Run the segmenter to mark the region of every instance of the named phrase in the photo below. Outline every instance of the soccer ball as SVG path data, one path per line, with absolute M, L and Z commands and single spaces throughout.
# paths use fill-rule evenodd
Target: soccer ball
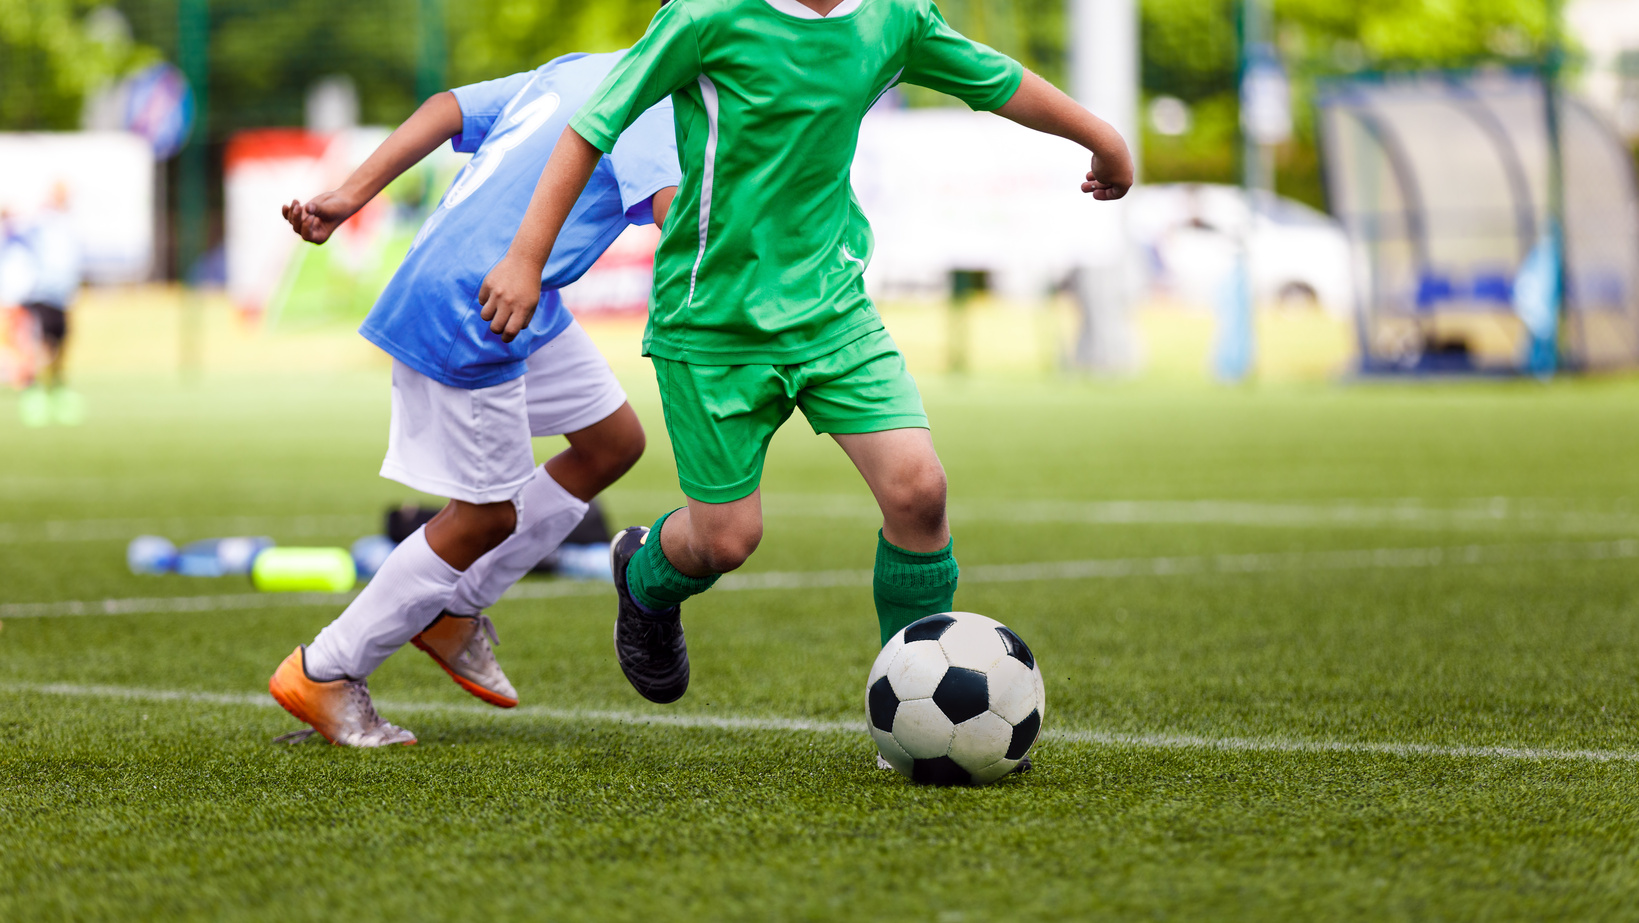
M 882 756 L 899 772 L 917 782 L 946 785 L 986 784 L 1009 774 L 1030 749 L 1040 732 L 1045 703 L 1042 675 L 1028 646 L 1012 631 L 995 620 L 974 613 L 952 612 L 923 617 L 894 636 L 878 655 L 867 682 L 867 707 L 871 734 Z

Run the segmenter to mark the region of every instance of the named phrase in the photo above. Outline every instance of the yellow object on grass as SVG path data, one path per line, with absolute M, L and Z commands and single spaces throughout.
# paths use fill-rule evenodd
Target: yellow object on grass
M 354 587 L 357 577 L 354 561 L 347 549 L 324 547 L 274 547 L 257 554 L 252 571 L 253 586 L 264 592 L 346 592 Z

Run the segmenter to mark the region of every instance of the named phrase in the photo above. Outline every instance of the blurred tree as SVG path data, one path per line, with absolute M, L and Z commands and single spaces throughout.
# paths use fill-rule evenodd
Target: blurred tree
M 656 0 L 602 0 L 593 4 L 578 0 L 473 0 L 448 7 L 450 62 L 450 81 L 455 85 L 490 79 L 533 67 L 571 51 L 604 52 L 626 47 L 642 35 L 659 4 Z
M 1362 64 L 1378 68 L 1452 66 L 1487 60 L 1524 58 L 1540 53 L 1547 35 L 1548 4 L 1542 0 L 1385 0 L 1347 5 L 1327 0 L 1274 0 L 1274 10 L 1282 28 L 1282 52 L 1303 57 L 1314 67 L 1329 71 L 1357 69 Z
M 209 133 L 217 143 L 239 128 L 302 124 L 307 90 L 321 76 L 348 74 L 359 90 L 363 121 L 394 125 L 419 103 L 415 87 L 422 0 L 211 0 L 212 37 Z M 1317 204 L 1323 200 L 1310 104 L 1317 79 L 1366 70 L 1529 61 L 1540 51 L 1547 31 L 1546 0 L 1273 0 L 1280 51 L 1293 79 L 1297 135 L 1279 153 L 1278 185 L 1283 192 Z M 105 8 L 95 0 L 0 0 L 0 129 L 73 128 L 87 91 L 159 55 L 175 61 L 177 0 L 114 0 Z M 1145 128 L 1145 177 L 1151 181 L 1236 181 L 1236 0 L 1141 0 L 1143 90 L 1146 96 L 1174 95 L 1189 104 L 1193 118 L 1185 134 L 1168 138 Z M 451 85 L 503 76 L 573 50 L 612 51 L 640 37 L 658 0 L 444 0 L 446 79 Z M 942 8 L 954 27 L 1013 56 L 1061 86 L 1066 73 L 1066 0 L 943 0 Z M 914 105 L 949 103 L 938 95 L 909 88 L 905 98 Z M 122 31 L 100 9 L 117 9 L 130 27 Z
M 362 121 L 387 125 L 404 119 L 417 103 L 414 88 L 419 12 L 418 0 L 357 0 L 341 4 L 329 0 L 211 0 L 211 19 L 209 132 L 217 141 L 243 128 L 302 124 L 307 91 L 318 78 L 346 74 L 359 90 Z M 117 0 L 138 38 L 154 45 L 170 60 L 176 60 L 177 0 Z
M 319 77 L 335 74 L 349 75 L 359 91 L 363 121 L 391 125 L 405 118 L 419 101 L 414 91 L 421 4 L 415 0 L 212 0 L 211 95 L 210 132 L 218 139 L 244 127 L 301 124 L 306 90 Z M 659 5 L 658 0 L 472 0 L 459 3 L 444 0 L 448 83 L 455 85 L 493 78 L 530 68 L 570 51 L 608 51 L 625 47 L 640 37 Z M 944 0 L 945 12 L 956 27 L 1015 56 L 1050 79 L 1061 79 L 1065 71 L 1064 0 Z M 177 0 L 114 0 L 140 39 L 175 60 Z M 77 0 L 0 0 L 0 4 L 75 4 Z M 933 95 L 913 97 L 916 103 L 936 103 Z M 78 0 L 78 9 L 87 9 L 92 0 Z
M 79 123 L 83 99 L 89 92 L 136 67 L 157 59 L 153 48 L 134 42 L 126 20 L 92 0 L 0 0 L 0 129 L 21 130 L 74 129 Z
M 1237 62 L 1237 38 L 1234 0 L 1144 0 L 1141 4 L 1141 78 L 1145 93 L 1175 96 L 1190 103 L 1234 90 Z
M 218 140 L 242 128 L 302 124 L 307 90 L 321 76 L 350 76 L 359 93 L 361 120 L 370 124 L 397 124 L 420 103 L 415 88 L 423 3 L 414 0 L 211 0 L 210 132 Z M 492 78 L 534 67 L 569 50 L 618 50 L 641 35 L 658 4 L 655 0 L 470 0 L 460 3 L 443 0 L 447 81 L 453 85 Z M 138 38 L 158 48 L 167 59 L 176 60 L 176 0 L 114 0 L 131 22 Z M 69 3 L 73 0 L 0 0 L 4 3 Z
M 1354 4 L 1332 0 L 1272 0 L 1280 55 L 1292 80 L 1296 135 L 1278 151 L 1277 185 L 1282 193 L 1319 206 L 1324 200 L 1316 141 L 1312 102 L 1318 80 L 1349 73 L 1533 62 L 1544 52 L 1548 29 L 1546 0 L 1366 0 Z M 1238 181 L 1236 134 L 1238 130 L 1236 0 L 1141 0 L 1143 87 L 1146 97 L 1175 96 L 1190 104 L 1194 117 L 1188 133 L 1168 138 L 1145 126 L 1145 179 L 1155 182 L 1191 180 L 1232 183 Z
M 1146 100 L 1166 95 L 1183 100 L 1192 112 L 1188 131 L 1178 136 L 1159 135 L 1145 122 L 1142 178 L 1148 182 L 1194 181 L 1231 183 L 1237 181 L 1237 40 L 1235 0 L 1142 0 L 1140 8 L 1141 84 Z
M 219 134 L 245 125 L 300 124 L 306 89 L 318 76 L 347 73 L 359 88 L 365 121 L 390 124 L 406 116 L 417 102 L 413 88 L 420 4 L 415 0 L 212 0 L 212 122 Z M 1544 0 L 1274 0 L 1282 53 L 1297 80 L 1367 68 L 1422 67 L 1530 57 L 1547 31 Z M 99 0 L 0 0 L 0 126 L 68 126 L 78 118 L 77 100 L 89 89 L 159 51 L 174 60 L 176 0 L 111 0 L 132 26 L 125 38 L 98 26 Z M 659 4 L 654 0 L 473 0 L 446 2 L 448 77 L 452 84 L 485 79 L 524 69 L 571 50 L 611 51 L 636 40 Z M 1235 92 L 1235 0 L 1141 0 L 1144 92 L 1176 96 L 1193 105 Z M 1066 61 L 1064 0 L 943 0 L 943 10 L 955 27 L 1014 56 L 1051 80 L 1063 82 Z M 1207 133 L 1221 120 L 1209 113 L 1195 121 Z

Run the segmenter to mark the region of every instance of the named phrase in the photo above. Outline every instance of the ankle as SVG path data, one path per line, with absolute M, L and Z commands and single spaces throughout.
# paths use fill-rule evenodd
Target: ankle
M 640 610 L 659 619 L 673 619 L 681 602 L 710 588 L 718 579 L 717 575 L 693 576 L 680 571 L 668 557 L 659 539 L 660 532 L 671 513 L 657 521 L 649 533 L 650 538 L 631 558 L 626 573 L 628 591 Z
M 316 683 L 330 683 L 348 679 L 344 672 L 334 664 L 316 642 L 304 648 L 302 660 L 302 670 L 307 679 Z

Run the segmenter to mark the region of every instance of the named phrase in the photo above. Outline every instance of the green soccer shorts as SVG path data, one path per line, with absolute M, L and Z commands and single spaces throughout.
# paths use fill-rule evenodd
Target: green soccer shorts
M 782 365 L 701 365 L 652 357 L 682 492 L 694 500 L 721 504 L 748 496 L 758 488 L 770 439 L 796 408 L 800 409 L 816 434 L 856 434 L 907 428 L 929 428 L 919 391 L 894 340 L 881 328 L 852 341 L 833 352 L 802 363 Z

